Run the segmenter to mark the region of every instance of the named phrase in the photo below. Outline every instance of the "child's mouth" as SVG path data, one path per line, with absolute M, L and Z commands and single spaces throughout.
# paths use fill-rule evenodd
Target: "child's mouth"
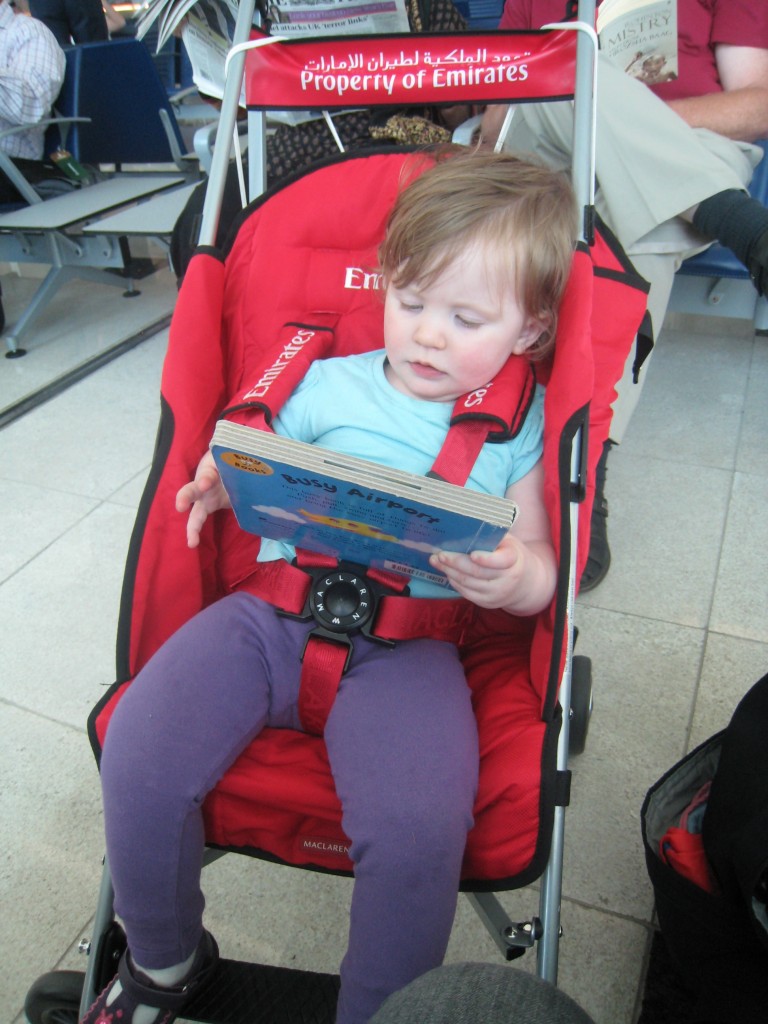
M 438 379 L 444 375 L 443 371 L 437 369 L 429 364 L 417 362 L 411 362 L 410 366 L 415 375 L 423 379 L 430 380 Z

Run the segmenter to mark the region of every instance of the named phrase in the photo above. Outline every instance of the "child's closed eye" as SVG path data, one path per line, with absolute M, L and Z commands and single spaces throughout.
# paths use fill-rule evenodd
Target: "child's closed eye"
M 465 315 L 457 314 L 455 318 L 459 325 L 468 329 L 476 329 L 482 327 L 484 323 L 484 321 L 478 319 L 474 319 Z

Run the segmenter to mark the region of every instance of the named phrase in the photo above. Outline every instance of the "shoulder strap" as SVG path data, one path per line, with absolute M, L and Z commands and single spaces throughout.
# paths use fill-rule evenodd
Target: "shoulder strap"
M 275 415 L 305 376 L 312 362 L 326 356 L 330 351 L 334 341 L 334 329 L 339 316 L 333 316 L 325 323 L 313 323 L 289 322 L 284 325 L 274 346 L 266 352 L 260 368 L 244 391 L 239 393 L 221 414 L 221 418 L 243 419 L 243 413 L 247 416 L 249 425 L 256 426 L 260 420 L 265 428 L 269 428 Z
M 455 405 L 447 437 L 429 475 L 460 485 L 464 485 L 485 442 L 503 442 L 514 438 L 519 432 L 525 420 L 535 393 L 536 378 L 532 364 L 523 356 L 512 356 L 491 383 L 459 398 Z

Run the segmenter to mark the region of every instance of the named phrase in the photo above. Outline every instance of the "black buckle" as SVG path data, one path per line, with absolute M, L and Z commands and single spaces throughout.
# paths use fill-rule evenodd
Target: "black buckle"
M 333 571 L 313 575 L 313 583 L 308 596 L 308 607 L 312 616 L 319 625 L 335 634 L 345 634 L 358 629 L 363 630 L 370 624 L 374 614 L 377 596 L 370 582 L 363 573 L 339 568 Z
M 302 613 L 294 614 L 278 610 L 279 614 L 302 621 L 313 620 L 318 624 L 306 637 L 301 654 L 302 662 L 311 637 L 318 637 L 348 647 L 343 673 L 347 671 L 352 656 L 353 644 L 349 634 L 359 632 L 367 638 L 385 646 L 394 647 L 396 642 L 374 635 L 371 631 L 373 627 L 378 600 L 387 593 L 395 593 L 383 584 L 370 580 L 362 567 L 352 563 L 340 562 L 336 568 L 304 570 L 313 578 Z

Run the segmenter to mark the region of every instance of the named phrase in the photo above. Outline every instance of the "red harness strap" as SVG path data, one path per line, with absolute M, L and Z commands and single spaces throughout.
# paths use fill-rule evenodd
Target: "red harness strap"
M 303 656 L 298 705 L 299 718 L 305 730 L 311 734 L 322 736 L 342 678 L 347 666 L 349 651 L 344 645 L 315 636 L 309 635 Z
M 449 430 L 442 448 L 430 471 L 430 475 L 449 482 L 464 483 L 473 467 L 482 448 L 488 437 L 489 428 L 487 422 L 478 419 L 455 424 Z
M 511 356 L 490 384 L 458 398 L 452 412 L 450 429 L 429 474 L 464 487 L 485 441 L 505 441 L 515 437 L 523 425 L 535 393 L 536 379 L 532 365 L 524 356 Z
M 395 641 L 428 637 L 455 643 L 460 642 L 464 632 L 477 621 L 479 609 L 470 602 L 462 598 L 435 599 L 393 595 L 385 595 L 379 599 L 373 635 L 383 640 Z M 307 571 L 282 560 L 255 563 L 252 574 L 237 584 L 237 590 L 244 590 L 274 605 L 287 614 L 299 617 L 304 611 L 313 579 Z M 302 557 L 301 562 L 309 568 L 312 564 L 319 568 L 336 568 L 338 561 L 318 556 L 310 556 L 312 562 Z M 377 579 L 375 570 L 366 570 L 369 579 Z M 407 585 L 407 579 L 401 577 L 402 585 Z M 300 552 L 301 557 L 310 553 Z
M 373 638 L 388 642 L 428 637 L 458 644 L 479 619 L 481 610 L 464 599 L 422 599 L 394 594 L 379 598 L 375 619 L 370 631 Z M 350 655 L 350 646 L 340 636 L 338 641 L 325 636 L 310 634 L 303 654 L 299 701 L 299 715 L 305 730 L 321 736 Z M 253 573 L 237 587 L 274 605 L 287 614 L 302 618 L 314 580 L 306 569 L 315 568 L 336 569 L 336 560 L 306 552 L 298 552 L 297 559 L 305 569 L 280 560 L 255 564 Z M 402 589 L 407 586 L 407 578 L 370 569 L 366 572 L 367 578 Z

